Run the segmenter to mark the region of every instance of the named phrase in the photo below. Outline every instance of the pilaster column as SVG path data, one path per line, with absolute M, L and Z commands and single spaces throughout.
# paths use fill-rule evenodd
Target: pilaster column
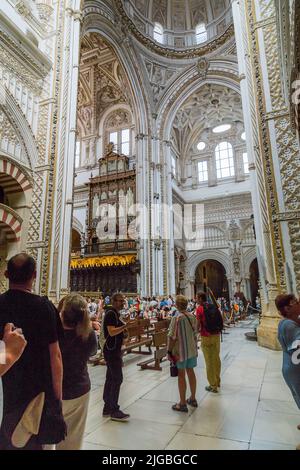
M 251 24 L 248 14 L 253 15 L 254 3 L 246 1 L 232 0 L 233 17 L 236 34 L 236 43 L 240 78 L 240 82 L 246 138 L 252 193 L 252 200 L 254 211 L 254 218 L 257 246 L 258 263 L 265 309 L 262 314 L 273 319 L 274 328 L 270 328 L 270 322 L 265 329 L 263 320 L 259 334 L 259 344 L 278 350 L 278 344 L 276 330 L 278 322 L 278 316 L 274 304 L 269 297 L 269 287 L 277 290 L 277 279 L 275 259 L 277 255 L 271 233 L 272 222 L 270 211 L 270 202 L 266 196 L 269 192 L 263 160 L 263 153 L 264 143 L 258 131 L 262 128 L 259 119 L 259 115 L 263 111 L 258 107 L 256 85 L 257 79 L 253 58 L 254 32 L 251 38 Z M 258 54 L 256 48 L 254 53 Z M 265 144 L 269 145 L 268 140 Z
M 80 27 L 81 25 L 80 0 L 75 0 L 69 4 L 75 9 L 67 8 L 64 13 L 64 22 L 62 44 L 60 49 L 61 59 L 61 70 L 60 93 L 58 97 L 58 126 L 57 131 L 58 135 L 55 160 L 56 176 L 54 181 L 52 222 L 51 233 L 51 241 L 49 245 L 49 273 L 48 292 L 53 299 L 57 300 L 69 291 L 70 251 L 73 204 L 73 194 L 76 130 L 77 97 L 79 66 Z
M 163 181 L 165 186 L 164 191 L 165 196 L 164 205 L 169 210 L 164 212 L 164 218 L 163 222 L 164 226 L 164 235 L 166 247 L 166 266 L 167 270 L 166 275 L 166 286 L 167 286 L 165 294 L 169 294 L 173 295 L 176 293 L 175 282 L 175 268 L 174 245 L 173 211 L 172 190 L 172 177 L 171 154 L 171 141 L 164 141 L 163 144 L 164 166 L 164 176 Z
M 136 188 L 137 200 L 141 209 L 141 218 L 140 237 L 138 245 L 138 256 L 141 265 L 140 280 L 140 292 L 141 296 L 150 296 L 151 292 L 150 283 L 150 224 L 149 201 L 149 195 L 148 191 L 149 185 L 149 168 L 148 145 L 149 140 L 147 135 L 140 133 L 136 135 L 136 153 L 137 157 L 136 168 Z

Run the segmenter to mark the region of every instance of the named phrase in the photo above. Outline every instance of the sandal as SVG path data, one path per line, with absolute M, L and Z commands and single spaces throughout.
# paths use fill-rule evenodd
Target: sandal
M 196 399 L 193 400 L 190 398 L 187 399 L 187 404 L 191 406 L 196 408 L 197 406 L 198 408 L 198 404 Z
M 188 409 L 186 404 L 183 405 L 175 403 L 172 407 L 173 410 L 183 412 L 188 412 Z

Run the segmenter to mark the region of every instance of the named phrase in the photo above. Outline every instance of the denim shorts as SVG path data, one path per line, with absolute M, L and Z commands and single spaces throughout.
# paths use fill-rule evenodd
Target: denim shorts
M 197 366 L 197 357 L 188 358 L 188 359 L 184 361 L 177 361 L 177 363 L 176 364 L 178 369 L 182 369 L 193 368 Z

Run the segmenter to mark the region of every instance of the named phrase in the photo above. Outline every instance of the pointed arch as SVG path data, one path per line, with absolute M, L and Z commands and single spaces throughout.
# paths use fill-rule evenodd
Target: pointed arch
M 11 94 L 6 86 L 4 84 L 5 97 L 4 101 L 0 106 L 0 108 L 7 117 L 9 121 L 13 127 L 17 135 L 24 153 L 25 153 L 27 159 L 28 165 L 33 171 L 36 166 L 38 161 L 38 150 L 37 146 L 36 141 L 31 128 L 19 105 L 15 99 Z
M 20 237 L 22 225 L 22 220 L 20 216 L 12 209 L 8 207 L 3 204 L 0 204 L 0 236 L 5 238 L 9 242 L 20 242 Z

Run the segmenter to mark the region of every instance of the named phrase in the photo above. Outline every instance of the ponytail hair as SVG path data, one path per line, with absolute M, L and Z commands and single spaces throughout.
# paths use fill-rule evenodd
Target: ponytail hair
M 91 331 L 91 322 L 89 316 L 87 304 L 85 300 L 81 295 L 77 294 L 68 294 L 64 299 L 62 307 L 61 314 L 62 321 L 64 326 L 75 329 L 76 331 L 76 335 L 80 337 L 84 340 L 87 339 Z

